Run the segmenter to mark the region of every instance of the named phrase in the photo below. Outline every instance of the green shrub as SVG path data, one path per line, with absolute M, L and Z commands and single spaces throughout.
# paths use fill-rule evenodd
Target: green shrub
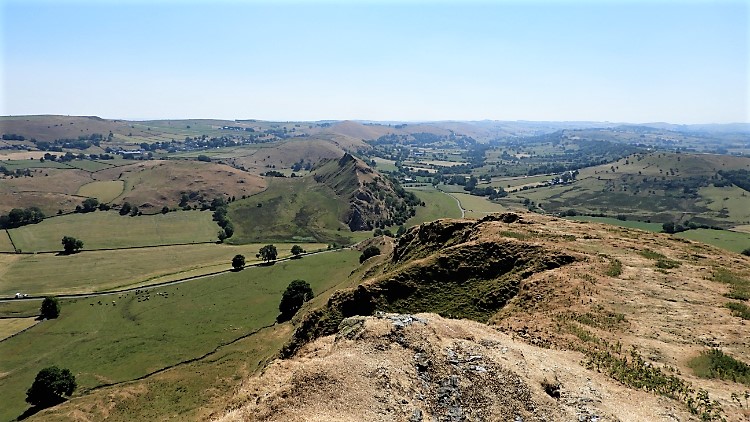
M 724 296 L 734 299 L 746 301 L 750 299 L 750 281 L 735 275 L 729 271 L 723 268 L 720 268 L 713 272 L 713 280 L 730 285 L 731 291 Z
M 742 303 L 734 302 L 728 302 L 725 306 L 731 310 L 733 315 L 741 318 L 746 320 L 750 320 L 750 307 Z
M 613 277 L 617 277 L 622 274 L 622 265 L 621 261 L 615 259 L 611 261 L 609 266 L 605 274 L 608 276 Z
M 703 378 L 714 378 L 733 381 L 747 385 L 750 385 L 750 365 L 736 359 L 724 353 L 718 349 L 714 348 L 703 352 L 698 356 L 691 360 L 688 364 L 693 370 L 696 375 Z
M 656 264 L 657 269 L 658 268 L 665 269 L 671 269 L 679 267 L 681 265 L 680 262 L 667 259 L 659 259 Z

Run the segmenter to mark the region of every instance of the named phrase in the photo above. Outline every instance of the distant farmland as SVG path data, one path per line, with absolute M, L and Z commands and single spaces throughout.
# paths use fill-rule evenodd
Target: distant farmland
M 3 405 L 0 409 L 0 420 L 10 420 L 20 415 L 28 406 L 24 399 L 26 390 L 40 369 L 50 365 L 58 365 L 74 372 L 81 391 L 104 384 L 131 380 L 151 372 L 209 352 L 219 345 L 235 340 L 263 327 L 272 325 L 278 313 L 278 303 L 284 290 L 291 280 L 304 279 L 310 283 L 316 296 L 339 285 L 357 265 L 358 251 L 337 251 L 271 265 L 223 274 L 209 279 L 154 289 L 138 295 L 134 293 L 62 301 L 62 311 L 59 319 L 38 324 L 23 334 L 0 343 L 0 373 L 6 374 L 0 379 L 0 394 L 3 398 Z M 0 304 L 0 308 L 17 306 L 14 302 Z
M 200 244 L 117 250 L 86 251 L 68 256 L 57 256 L 53 254 L 24 254 L 0 255 L 0 264 L 5 270 L 0 282 L 0 296 L 12 296 L 16 291 L 34 296 L 85 293 L 126 288 L 177 280 L 230 269 L 232 257 L 238 254 L 244 255 L 248 264 L 261 261 L 254 256 L 264 244 L 253 244 L 237 246 L 214 244 Z M 275 244 L 280 258 L 291 256 L 291 244 Z M 326 249 L 326 244 L 299 244 L 307 251 Z
M 62 251 L 61 240 L 63 236 L 72 236 L 83 241 L 85 250 L 205 242 L 215 241 L 219 227 L 212 219 L 211 212 L 191 211 L 184 211 L 153 215 L 146 215 L 134 217 L 121 216 L 115 211 L 104 212 L 98 211 L 93 213 L 67 215 L 47 219 L 40 223 L 9 230 L 10 235 L 17 249 L 27 252 Z

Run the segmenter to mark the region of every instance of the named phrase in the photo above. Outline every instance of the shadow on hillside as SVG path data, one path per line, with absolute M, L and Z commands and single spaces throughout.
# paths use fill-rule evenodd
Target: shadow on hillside
M 55 256 L 65 256 L 74 255 L 80 252 L 80 251 L 71 252 L 61 251 L 56 253 L 55 252 Z
M 269 266 L 273 266 L 275 263 L 275 261 L 270 261 L 268 262 L 263 262 L 258 264 L 258 266 L 265 267 Z
M 18 421 L 24 420 L 36 414 L 41 411 L 67 401 L 65 398 L 60 397 L 53 403 L 49 404 L 45 406 L 37 405 L 38 406 L 33 406 L 29 408 L 16 418 L 17 422 Z

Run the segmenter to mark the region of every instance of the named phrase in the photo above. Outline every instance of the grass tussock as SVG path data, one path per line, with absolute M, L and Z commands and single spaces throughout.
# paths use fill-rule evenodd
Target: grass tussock
M 638 252 L 638 253 L 645 258 L 653 260 L 666 260 L 667 258 L 666 256 L 657 252 L 653 251 L 649 249 L 645 249 Z
M 661 368 L 645 361 L 636 348 L 634 347 L 627 353 L 622 350 L 621 343 L 612 344 L 602 341 L 603 346 L 593 349 L 583 350 L 588 359 L 584 362 L 587 368 L 606 374 L 610 377 L 632 388 L 643 390 L 675 399 L 684 403 L 691 413 L 695 414 L 703 421 L 724 420 L 724 412 L 719 402 L 710 398 L 708 393 L 702 389 L 696 391 L 685 381 L 678 376 L 667 372 L 675 372 L 671 367 Z
M 741 318 L 745 320 L 750 320 L 750 307 L 749 307 L 743 303 L 735 302 L 728 302 L 725 306 L 731 310 L 733 315 Z
M 672 260 L 666 259 L 659 259 L 658 261 L 657 259 L 656 267 L 662 269 L 671 269 L 678 268 L 681 264 L 680 262 Z
M 691 360 L 688 365 L 692 368 L 697 377 L 728 380 L 750 386 L 750 365 L 736 359 L 722 352 L 721 350 L 714 348 L 703 352 L 698 356 Z
M 621 275 L 622 273 L 622 262 L 617 259 L 615 259 L 611 261 L 609 266 L 606 271 L 605 274 L 610 277 L 617 277 Z
M 713 280 L 719 282 L 730 285 L 730 292 L 724 295 L 727 297 L 733 299 L 746 301 L 750 300 L 750 281 L 738 276 L 723 268 L 717 268 L 713 274 Z

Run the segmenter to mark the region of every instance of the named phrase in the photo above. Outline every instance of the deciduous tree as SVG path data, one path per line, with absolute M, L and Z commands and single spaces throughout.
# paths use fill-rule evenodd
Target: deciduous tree
M 43 301 L 40 310 L 40 317 L 44 319 L 54 319 L 58 317 L 60 313 L 61 308 L 58 300 L 54 297 L 46 297 Z
M 77 252 L 83 248 L 83 241 L 82 241 L 70 236 L 64 236 L 61 241 L 64 249 L 65 253 L 69 254 Z
M 314 296 L 312 289 L 308 282 L 298 279 L 291 282 L 283 294 L 279 306 L 280 314 L 278 318 L 277 318 L 279 322 L 287 321 L 300 309 L 305 302 L 313 298 Z
M 240 254 L 237 255 L 236 254 L 232 260 L 232 267 L 236 270 L 241 270 L 245 265 L 245 256 Z
M 31 386 L 27 391 L 26 401 L 31 404 L 36 406 L 47 407 L 58 403 L 64 400 L 63 396 L 70 396 L 77 387 L 75 376 L 67 369 L 61 369 L 56 366 L 52 366 L 43 369 L 37 374 L 35 379 Z

